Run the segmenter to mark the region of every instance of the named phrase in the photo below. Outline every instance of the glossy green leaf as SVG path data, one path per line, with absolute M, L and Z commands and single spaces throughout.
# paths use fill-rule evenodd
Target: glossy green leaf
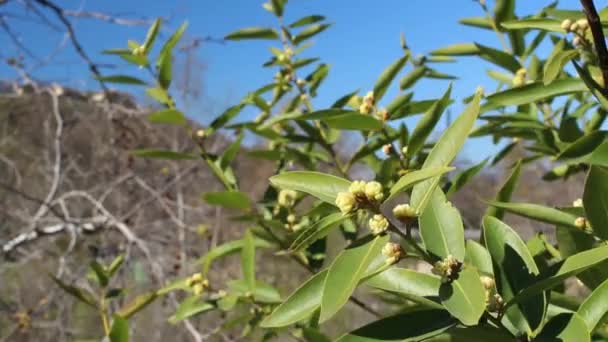
M 159 61 L 158 78 L 158 82 L 160 86 L 164 89 L 168 89 L 170 85 L 172 78 L 172 51 L 168 50 L 160 55 Z
M 271 303 L 273 304 L 282 302 L 281 296 L 277 289 L 268 284 L 258 281 L 256 281 L 255 287 L 253 292 L 250 291 L 248 286 L 245 281 L 241 280 L 232 280 L 227 283 L 229 292 L 241 296 L 247 296 L 248 292 L 253 294 L 255 301 L 261 303 Z
M 514 167 L 511 173 L 505 182 L 501 187 L 499 191 L 496 196 L 496 202 L 506 202 L 510 201 L 512 195 L 518 182 L 521 171 L 521 161 L 518 161 Z M 501 220 L 504 216 L 504 210 L 498 207 L 493 206 L 489 206 L 486 211 L 486 215 L 495 217 Z
M 561 27 L 561 21 L 553 19 L 543 18 L 530 18 L 526 19 L 507 21 L 502 23 L 501 26 L 505 28 L 510 30 L 533 29 L 537 29 L 545 31 L 553 32 L 566 33 Z
M 393 267 L 366 280 L 364 285 L 408 296 L 427 297 L 438 297 L 441 284 L 441 279 L 434 275 L 422 273 L 409 269 Z
M 459 19 L 459 23 L 463 24 L 463 25 L 492 30 L 493 30 L 492 22 L 489 19 L 485 17 L 469 17 L 465 18 Z
M 224 191 L 222 192 L 208 192 L 203 195 L 203 198 L 208 204 L 216 206 L 221 206 L 226 208 L 233 209 L 247 210 L 252 207 L 252 202 L 248 195 L 245 193 L 237 191 Z
M 169 38 L 162 47 L 160 52 L 158 56 L 159 56 L 158 60 L 156 61 L 157 67 L 160 67 L 162 57 L 166 55 L 171 55 L 175 47 L 181 38 L 188 26 L 188 22 L 183 22 L 180 26 Z
M 513 298 L 512 302 L 518 302 L 543 291 L 546 291 L 560 284 L 566 279 L 590 268 L 607 259 L 608 259 L 608 246 L 603 246 L 575 254 L 556 264 L 550 266 L 548 270 L 540 274 L 533 285 L 524 289 Z
M 251 230 L 247 230 L 243 239 L 243 247 L 241 251 L 241 267 L 244 279 L 248 289 L 251 293 L 255 292 L 256 279 L 255 272 L 255 249 L 254 238 Z
M 146 90 L 146 94 L 159 103 L 169 107 L 171 106 L 173 102 L 170 96 L 165 89 L 159 87 L 155 87 L 153 88 L 147 88 Z
M 591 225 L 594 233 L 596 235 L 604 240 L 608 240 L 608 171 L 604 168 L 596 166 L 592 166 L 590 169 L 585 182 L 583 197 L 583 202 L 587 218 Z
M 480 98 L 482 94 L 478 93 L 462 113 L 446 130 L 439 139 L 428 155 L 423 165 L 422 169 L 433 167 L 440 167 L 449 165 L 459 152 L 468 136 L 479 113 Z M 411 197 L 411 204 L 418 212 L 422 212 L 439 181 L 440 176 L 422 182 L 414 186 Z
M 331 128 L 337 129 L 348 130 L 356 130 L 369 131 L 378 130 L 382 129 L 383 125 L 382 121 L 379 120 L 372 116 L 356 113 L 348 113 L 350 114 L 345 114 L 327 117 L 328 118 L 321 120 L 325 123 Z
M 175 324 L 183 320 L 191 317 L 195 315 L 203 313 L 214 309 L 215 307 L 211 304 L 202 300 L 199 296 L 192 296 L 187 298 L 179 305 L 174 314 L 168 320 L 171 324 Z
M 415 68 L 410 72 L 403 77 L 400 81 L 400 89 L 403 90 L 407 89 L 411 87 L 423 77 L 426 73 L 428 69 L 424 66 L 420 66 Z
M 147 118 L 151 123 L 167 124 L 182 125 L 188 122 L 183 113 L 177 110 L 171 109 L 167 110 L 160 111 L 150 114 Z
M 452 204 L 448 202 L 442 190 L 438 187 L 436 187 L 427 205 L 419 217 L 419 227 L 422 240 L 426 250 L 437 259 L 441 260 L 451 255 L 460 261 L 464 261 L 465 253 L 464 229 L 461 216 L 458 210 Z
M 510 89 L 487 96 L 487 102 L 482 106 L 481 111 L 483 112 L 505 106 L 528 104 L 556 96 L 580 92 L 587 91 L 587 86 L 580 79 L 570 78 L 557 80 L 545 86 L 542 82 L 536 82 L 519 87 Z
M 161 19 L 157 17 L 149 29 L 143 44 L 142 45 L 145 54 L 148 54 L 152 48 L 153 45 L 155 41 L 161 25 Z
M 129 342 L 129 330 L 128 321 L 125 319 L 114 315 L 111 329 L 109 334 L 109 338 L 110 342 Z
M 279 188 L 295 190 L 307 193 L 335 206 L 335 200 L 338 193 L 348 191 L 350 184 L 348 180 L 331 175 L 318 172 L 306 171 L 294 171 L 290 172 L 285 172 L 274 176 L 269 179 L 271 184 Z
M 465 264 L 474 266 L 480 273 L 486 275 L 493 276 L 493 271 L 492 260 L 490 255 L 486 248 L 480 244 L 472 240 L 467 240 L 466 245 Z
M 306 16 L 296 21 L 289 25 L 290 28 L 294 28 L 311 24 L 325 20 L 325 17 L 320 15 L 309 15 L 311 16 Z
M 140 311 L 150 304 L 158 297 L 158 293 L 155 291 L 151 291 L 138 296 L 120 308 L 115 314 L 126 319 L 130 318 L 132 316 L 136 313 Z
M 376 102 L 379 102 L 386 92 L 386 91 L 391 83 L 406 63 L 410 55 L 405 55 L 397 60 L 386 69 L 383 72 L 378 79 L 377 79 L 373 89 L 374 97 Z
M 404 175 L 391 187 L 387 201 L 395 197 L 401 193 L 421 182 L 429 179 L 430 178 L 439 176 L 450 171 L 454 170 L 454 167 L 446 166 L 442 166 L 438 167 L 429 167 L 409 172 Z
M 135 77 L 124 75 L 113 75 L 109 76 L 99 77 L 94 77 L 98 80 L 103 82 L 114 83 L 124 84 L 135 85 L 146 85 L 147 83 Z
M 334 213 L 324 217 L 305 230 L 294 240 L 289 249 L 290 251 L 297 252 L 301 251 L 306 248 L 314 242 L 328 235 L 333 229 L 337 227 L 343 222 L 351 217 L 350 215 L 344 215 L 340 213 Z
M 490 201 L 488 203 L 493 206 L 518 215 L 539 221 L 548 223 L 576 228 L 574 223 L 577 217 L 577 216 L 571 214 L 557 209 L 530 203 L 509 203 Z
M 326 29 L 332 25 L 330 24 L 315 24 L 306 28 L 296 35 L 293 40 L 294 45 L 298 45 L 305 40 L 306 40 L 322 32 Z
M 247 28 L 238 30 L 227 35 L 224 39 L 229 40 L 235 40 L 258 39 L 269 39 L 274 40 L 279 38 L 278 33 L 273 29 L 269 28 L 255 27 Z
M 443 332 L 456 324 L 456 321 L 451 317 L 447 311 L 436 309 L 428 310 L 412 310 L 392 316 L 378 320 L 351 332 L 337 339 L 336 342 L 391 342 L 422 341 L 439 334 Z
M 463 324 L 468 326 L 477 325 L 479 320 L 483 314 L 486 306 L 485 299 L 485 291 L 481 282 L 479 274 L 475 268 L 465 267 L 459 274 L 457 279 L 449 283 L 442 284 L 439 291 L 439 295 L 441 302 L 446 309 Z
M 525 244 L 514 230 L 499 220 L 487 215 L 483 220 L 483 228 L 486 246 L 492 258 L 495 277 L 498 291 L 506 302 L 512 299 L 521 290 L 534 284 L 536 276 L 540 273 L 533 258 Z M 509 308 L 505 314 L 505 318 L 519 331 L 531 333 L 537 330 L 542 324 L 545 314 L 546 296 L 542 293 L 531 297 Z
M 429 136 L 430 136 L 446 108 L 449 106 L 452 86 L 450 85 L 441 99 L 434 103 L 424 115 L 418 121 L 415 128 L 412 133 L 407 147 L 408 147 L 406 155 L 410 157 L 416 155 L 421 150 Z
M 606 320 L 608 312 L 608 294 L 608 280 L 606 280 L 595 289 L 585 300 L 580 306 L 577 313 L 587 326 L 588 331 L 592 332 Z
M 538 337 L 533 341 L 564 341 L 591 342 L 590 332 L 582 318 L 577 313 L 562 313 L 550 319 L 547 323 Z
M 223 127 L 227 123 L 239 114 L 244 107 L 243 103 L 235 106 L 230 107 L 220 115 L 211 122 L 209 126 L 212 131 L 218 130 Z
M 551 55 L 549 60 L 546 63 L 544 67 L 543 78 L 543 84 L 547 85 L 557 78 L 563 69 L 565 65 L 568 63 L 580 53 L 576 50 L 568 50 L 566 51 L 561 51 Z
M 370 264 L 379 254 L 389 238 L 387 234 L 386 236 L 371 237 L 355 242 L 337 256 L 329 268 L 328 273 L 323 286 L 323 293 L 321 303 L 320 322 L 324 322 L 328 320 L 333 316 L 345 305 L 357 286 L 359 282 L 364 276 Z
M 594 131 L 581 137 L 565 147 L 557 157 L 562 160 L 582 157 L 593 152 L 596 149 L 606 140 L 607 134 L 605 131 Z
M 260 323 L 261 327 L 268 328 L 273 328 L 287 326 L 309 317 L 314 311 L 318 309 L 321 304 L 321 300 L 324 282 L 327 275 L 327 270 L 316 274 L 308 280 L 297 289 L 267 317 Z
M 479 48 L 473 43 L 462 43 L 458 44 L 455 44 L 442 48 L 433 51 L 430 55 L 437 56 L 467 56 L 479 54 Z

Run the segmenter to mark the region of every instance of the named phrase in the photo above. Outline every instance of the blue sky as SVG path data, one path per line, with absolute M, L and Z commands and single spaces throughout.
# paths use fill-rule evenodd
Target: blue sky
M 499 47 L 496 37 L 493 33 L 458 25 L 458 18 L 483 15 L 479 5 L 471 0 L 438 0 L 434 1 L 408 0 L 359 1 L 333 0 L 289 0 L 284 20 L 288 23 L 306 15 L 319 14 L 326 16 L 333 25 L 315 40 L 315 45 L 304 54 L 311 57 L 318 56 L 331 66 L 330 75 L 321 88 L 315 103 L 316 108 L 327 106 L 342 95 L 357 89 L 363 93 L 370 89 L 381 71 L 402 54 L 399 44 L 399 33 L 405 33 L 408 44 L 417 55 L 454 43 L 475 41 Z M 232 0 L 214 1 L 206 0 L 148 1 L 138 0 L 118 1 L 114 0 L 78 2 L 62 0 L 56 2 L 65 8 L 126 14 L 151 18 L 159 16 L 167 17 L 169 21 L 162 32 L 165 37 L 184 20 L 189 22 L 188 37 L 223 37 L 228 33 L 242 27 L 276 25 L 275 17 L 262 9 L 260 0 Z M 270 81 L 275 70 L 261 68 L 261 64 L 268 59 L 270 46 L 278 46 L 270 41 L 252 41 L 248 42 L 208 43 L 199 48 L 198 59 L 206 65 L 203 72 L 196 71 L 191 75 L 202 82 L 205 94 L 203 99 L 188 105 L 188 116 L 205 123 L 252 90 Z M 123 27 L 88 19 L 75 20 L 78 37 L 97 63 L 117 63 L 116 59 L 98 53 L 104 49 L 126 46 L 127 39 L 143 40 L 147 27 Z M 32 71 L 37 78 L 82 88 L 97 88 L 96 84 L 69 45 L 58 52 L 52 64 Z M 484 74 L 491 66 L 476 59 L 465 58 L 454 64 L 436 64 L 438 70 L 461 77 L 454 85 L 454 95 L 458 101 L 452 106 L 453 115 L 458 114 L 462 108 L 459 100 L 471 94 L 479 84 L 492 92 L 493 84 Z M 62 34 L 37 24 L 6 17 L 13 29 L 34 54 L 44 58 L 63 40 Z M 446 81 L 424 80 L 416 86 L 414 99 L 438 98 L 448 85 Z M 467 144 L 464 157 L 478 161 L 497 149 L 486 139 L 476 139 Z M 550 1 L 537 0 L 531 1 L 518 0 L 518 16 L 533 13 Z M 123 73 L 145 77 L 144 71 L 131 67 L 104 70 L 106 74 Z M 1 45 L 7 47 L 0 54 L 3 58 L 15 53 L 15 47 L 3 34 Z M 15 72 L 2 63 L 0 67 L 0 78 L 15 78 Z M 561 0 L 559 8 L 578 8 L 581 4 L 576 0 Z M 9 3 L 3 10 L 15 16 L 23 14 L 19 6 Z M 398 93 L 394 87 L 385 98 L 389 99 Z M 408 120 L 408 125 L 412 126 L 416 120 Z

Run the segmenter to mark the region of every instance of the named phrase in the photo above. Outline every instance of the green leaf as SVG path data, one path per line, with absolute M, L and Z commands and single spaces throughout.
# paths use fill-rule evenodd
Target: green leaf
M 486 248 L 480 244 L 472 240 L 467 240 L 466 243 L 465 265 L 471 265 L 477 268 L 478 271 L 483 274 L 493 276 L 492 260 L 490 255 Z
M 465 18 L 459 19 L 459 23 L 463 24 L 463 25 L 492 30 L 493 30 L 492 22 L 487 18 L 485 17 L 467 17 L 469 18 Z
M 563 159 L 577 158 L 582 157 L 593 152 L 595 150 L 606 140 L 607 135 L 605 131 L 594 131 L 590 133 L 585 135 L 570 144 L 565 147 L 558 156 L 558 159 L 565 160 Z
M 495 277 L 498 291 L 506 302 L 510 301 L 520 291 L 534 284 L 536 276 L 540 273 L 533 258 L 525 244 L 513 229 L 494 217 L 486 216 L 483 220 L 483 229 L 486 247 L 492 258 Z M 541 293 L 512 306 L 506 311 L 505 316 L 515 328 L 522 332 L 532 333 L 541 326 L 545 315 L 546 299 L 545 294 Z
M 409 57 L 409 54 L 400 58 L 383 71 L 379 78 L 377 79 L 373 89 L 374 97 L 376 103 L 380 103 L 379 102 L 386 92 L 386 91 L 391 83 L 406 63 Z
M 534 341 L 564 341 L 591 342 L 590 332 L 588 330 L 584 320 L 576 313 L 562 313 L 550 319 L 546 324 L 541 333 Z
M 366 280 L 365 285 L 375 288 L 404 295 L 408 297 L 424 297 L 432 299 L 438 297 L 441 284 L 441 280 L 438 276 L 417 272 L 410 269 L 393 267 Z M 441 308 L 437 303 L 436 307 Z
M 109 338 L 111 342 L 129 342 L 129 332 L 128 321 L 125 319 L 114 315 L 111 330 L 109 334 Z
M 149 29 L 146 36 L 145 40 L 142 46 L 146 55 L 150 52 L 157 36 L 159 29 L 161 25 L 161 21 L 158 17 L 153 23 Z
M 561 27 L 561 21 L 552 19 L 544 18 L 530 18 L 528 19 L 514 20 L 503 22 L 500 26 L 509 30 L 518 30 L 527 29 L 525 30 L 535 29 L 552 32 L 566 33 Z
M 334 205 L 336 197 L 339 192 L 347 192 L 350 185 L 349 181 L 345 179 L 331 175 L 317 172 L 307 171 L 293 171 L 291 172 L 285 172 L 274 176 L 269 179 L 270 183 L 278 188 L 295 190 L 307 193 L 324 201 Z
M 157 67 L 160 67 L 161 62 L 161 58 L 166 55 L 171 55 L 174 48 L 181 38 L 187 27 L 189 23 L 185 22 L 180 25 L 180 26 L 171 36 L 165 43 L 161 49 L 159 56 L 156 63 Z
M 289 249 L 291 252 L 298 252 L 303 250 L 309 246 L 314 242 L 326 236 L 335 228 L 340 224 L 351 217 L 350 215 L 344 215 L 340 213 L 335 213 L 324 217 L 304 231 L 294 240 Z
M 308 280 L 297 289 L 267 317 L 261 322 L 260 326 L 264 328 L 275 328 L 290 325 L 308 317 L 321 306 L 321 299 L 323 291 L 323 285 L 328 272 L 326 270 L 316 274 Z
M 325 20 L 325 17 L 320 15 L 309 15 L 311 16 L 306 16 L 296 21 L 289 25 L 290 28 L 294 28 L 304 26 L 310 24 L 311 24 Z
M 203 264 L 203 274 L 207 274 L 211 264 L 216 259 L 238 252 L 243 248 L 244 242 L 243 240 L 234 240 L 218 246 L 212 249 L 204 256 L 196 262 Z M 269 248 L 273 245 L 263 239 L 254 238 L 255 248 Z
M 347 114 L 332 116 L 320 120 L 327 124 L 330 128 L 346 130 L 356 130 L 369 131 L 378 130 L 382 129 L 383 125 L 382 121 L 379 120 L 372 116 L 358 113 L 351 113 Z
M 606 169 L 596 166 L 592 166 L 590 169 L 586 179 L 583 196 L 583 200 L 586 216 L 592 227 L 594 234 L 603 239 L 604 240 L 608 240 L 608 172 Z
M 148 121 L 153 123 L 164 124 L 183 125 L 188 122 L 183 113 L 177 110 L 171 109 L 166 109 L 168 110 L 159 111 L 151 114 L 147 117 Z
M 238 104 L 229 108 L 211 122 L 209 126 L 212 132 L 217 130 L 223 127 L 231 120 L 239 114 L 245 106 L 244 104 Z
M 255 301 L 261 303 L 269 303 L 273 304 L 282 302 L 280 294 L 277 289 L 265 283 L 256 280 L 255 289 L 252 293 L 249 291 L 249 286 L 242 280 L 233 280 L 228 282 L 229 292 L 236 294 L 240 296 L 245 296 L 249 292 L 253 294 Z
M 439 291 L 441 302 L 446 309 L 463 324 L 468 326 L 477 325 L 479 320 L 484 312 L 486 307 L 485 300 L 485 291 L 481 282 L 480 277 L 476 269 L 469 267 L 465 267 L 459 274 L 457 279 L 449 283 L 442 284 Z
M 119 255 L 113 260 L 109 266 L 108 266 L 106 271 L 109 278 L 113 277 L 115 273 L 119 270 L 123 263 L 125 259 L 124 255 Z
M 244 243 L 241 252 L 241 265 L 243 276 L 247 285 L 248 291 L 254 294 L 256 282 L 255 277 L 255 249 L 254 238 L 251 230 L 247 230 L 243 239 Z
M 487 163 L 488 159 L 486 158 L 479 163 L 457 174 L 451 181 L 451 185 L 446 193 L 446 197 L 450 197 L 454 193 L 461 189 L 465 185 L 476 175 L 480 172 Z
M 163 150 L 153 149 L 142 149 L 138 150 L 134 150 L 130 152 L 135 156 L 147 158 L 157 159 L 176 160 L 181 160 L 196 159 L 196 156 L 188 153 L 179 152 Z
M 136 313 L 140 311 L 153 302 L 159 296 L 156 291 L 153 291 L 140 295 L 134 298 L 134 299 L 123 306 L 116 312 L 116 315 L 121 317 L 125 319 L 129 319 L 131 317 Z
M 160 55 L 159 64 L 158 80 L 159 84 L 162 88 L 166 90 L 169 88 L 172 78 L 172 53 L 169 49 Z
M 380 253 L 389 238 L 387 234 L 386 236 L 370 237 L 354 243 L 339 254 L 328 269 L 328 273 L 323 286 L 323 293 L 321 303 L 320 322 L 325 322 L 333 316 L 345 305 L 357 286 L 359 282 L 364 276 L 370 264 Z
M 294 37 L 293 41 L 294 45 L 298 45 L 305 40 L 306 40 L 323 31 L 332 25 L 330 24 L 316 24 L 310 26 L 303 30 Z
M 183 320 L 193 316 L 199 314 L 212 310 L 215 308 L 212 304 L 201 300 L 200 296 L 192 296 L 187 298 L 179 305 L 174 314 L 168 320 L 171 324 L 175 324 Z
M 443 259 L 450 255 L 460 261 L 464 261 L 465 253 L 465 249 L 464 230 L 462 220 L 459 211 L 449 203 L 441 189 L 436 187 L 426 207 L 419 216 L 419 224 L 420 234 L 426 250 L 437 259 Z
M 96 77 L 94 78 L 96 79 L 103 82 L 114 83 L 124 84 L 137 85 L 147 85 L 147 83 L 146 82 L 134 77 L 125 75 L 110 75 L 112 76 Z
M 579 52 L 576 50 L 569 50 L 567 51 L 561 51 L 551 55 L 549 59 L 546 63 L 544 67 L 543 78 L 543 84 L 547 85 L 557 78 L 563 69 L 565 65 L 569 63 L 572 59 L 578 56 Z
M 568 94 L 587 91 L 587 87 L 580 79 L 573 78 L 559 79 L 545 86 L 543 82 L 536 82 L 519 87 L 513 88 L 487 96 L 487 102 L 482 106 L 481 111 L 483 112 L 505 106 L 516 105 L 522 105 L 531 103 L 546 99 L 551 97 Z
M 429 179 L 430 178 L 439 176 L 450 171 L 454 170 L 454 167 L 446 166 L 441 166 L 439 167 L 427 167 L 422 169 L 409 172 L 403 176 L 391 187 L 387 201 L 395 197 L 401 193 L 421 182 Z
M 404 76 L 400 81 L 400 89 L 403 90 L 407 89 L 411 87 L 425 75 L 428 69 L 424 66 L 420 66 L 415 68 L 409 73 Z
M 237 155 L 241 146 L 244 136 L 245 135 L 241 132 L 237 138 L 224 150 L 224 152 L 220 158 L 219 163 L 221 168 L 225 169 L 229 168 L 230 164 L 233 162 Z
M 608 246 L 604 246 L 578 253 L 567 258 L 554 265 L 550 266 L 548 270 L 540 274 L 533 285 L 524 289 L 516 295 L 508 305 L 519 302 L 543 291 L 546 291 L 562 283 L 565 279 L 578 274 L 594 266 L 608 258 Z
M 231 209 L 235 209 L 246 210 L 251 208 L 252 204 L 251 200 L 247 194 L 239 191 L 225 191 L 221 192 L 208 192 L 203 195 L 203 198 L 208 204 L 220 206 Z
M 576 228 L 575 221 L 577 216 L 571 214 L 560 210 L 531 203 L 509 203 L 490 201 L 487 203 L 493 206 L 518 215 L 539 221 L 548 223 Z
M 496 196 L 496 202 L 506 202 L 510 201 L 511 197 L 519 179 L 521 171 L 521 161 L 518 161 L 514 167 L 511 173 L 505 182 L 500 189 Z M 496 217 L 498 219 L 502 219 L 504 216 L 504 210 L 498 207 L 490 206 L 486 211 L 485 215 L 490 216 Z
M 443 113 L 449 104 L 452 87 L 451 83 L 441 99 L 434 103 L 425 114 L 421 117 L 412 133 L 407 146 L 408 147 L 406 155 L 411 157 L 416 155 L 422 148 L 437 124 Z
M 479 326 L 467 327 L 461 327 L 457 326 L 450 329 L 444 333 L 426 341 L 424 342 L 469 342 L 476 341 L 507 342 L 515 342 L 514 337 L 510 334 L 501 329 L 485 325 L 477 325 Z
M 146 94 L 161 104 L 165 105 L 170 107 L 173 102 L 166 90 L 166 89 L 165 89 L 157 87 L 153 88 L 147 88 L 146 90 Z
M 606 280 L 595 289 L 585 300 L 580 306 L 577 313 L 585 323 L 589 332 L 592 332 L 606 320 L 608 312 L 608 301 L 605 299 L 608 298 L 608 280 Z
M 257 39 L 269 39 L 274 40 L 279 38 L 278 33 L 274 29 L 268 28 L 254 27 L 246 28 L 238 30 L 227 35 L 224 39 L 229 40 L 234 40 Z
M 514 10 L 515 12 L 515 6 L 516 0 L 496 0 L 494 10 L 494 18 L 496 25 L 500 26 L 503 21 L 515 17 Z
M 412 310 L 392 316 L 378 320 L 345 335 L 336 340 L 336 342 L 381 342 L 422 341 L 439 334 L 443 332 L 456 324 L 456 321 L 451 317 L 447 311 L 438 309 L 432 309 L 428 310 Z
M 103 266 L 94 260 L 92 263 L 91 261 L 90 267 L 94 272 L 99 283 L 102 287 L 104 287 L 108 285 L 109 279 L 107 274 Z
M 463 112 L 444 132 L 430 152 L 421 169 L 433 167 L 444 167 L 450 164 L 462 147 L 479 113 L 479 108 L 481 95 L 479 92 L 473 99 Z M 414 186 L 411 197 L 411 204 L 418 212 L 422 212 L 439 181 L 440 176 L 422 182 Z
M 283 15 L 284 10 L 284 6 L 287 1 L 288 0 L 271 0 L 272 7 L 274 11 L 274 12 L 278 17 L 282 17 Z
M 60 287 L 67 293 L 86 304 L 87 304 L 94 308 L 97 308 L 97 303 L 94 295 L 87 290 L 86 289 L 64 283 L 63 281 L 56 277 L 52 275 L 50 275 L 54 282 Z

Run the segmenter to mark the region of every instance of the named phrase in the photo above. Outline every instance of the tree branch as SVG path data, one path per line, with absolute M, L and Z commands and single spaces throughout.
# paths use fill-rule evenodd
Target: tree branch
M 602 27 L 600 18 L 592 0 L 580 0 L 585 13 L 592 33 L 599 62 L 599 66 L 602 72 L 603 82 L 602 93 L 607 96 L 608 92 L 608 52 Z

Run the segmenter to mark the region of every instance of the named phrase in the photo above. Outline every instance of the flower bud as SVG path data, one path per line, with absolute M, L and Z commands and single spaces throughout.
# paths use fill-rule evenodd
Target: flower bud
M 573 200 L 572 206 L 575 207 L 583 207 L 583 202 L 581 198 L 579 198 L 574 201 Z
M 302 79 L 297 79 L 296 81 L 296 85 L 299 87 L 304 87 L 306 85 L 306 81 Z
M 582 229 L 586 228 L 587 224 L 587 221 L 585 217 L 577 217 L 574 222 L 574 224 L 577 228 Z
M 370 91 L 364 96 L 363 101 L 363 102 L 370 103 L 368 104 L 374 105 L 375 102 L 374 93 L 373 91 Z
M 373 108 L 373 105 L 368 102 L 363 102 L 359 107 L 359 112 L 363 114 L 370 114 Z
M 404 254 L 403 250 L 400 245 L 396 243 L 389 242 L 382 248 L 382 253 L 387 259 L 386 258 L 386 263 L 390 265 L 394 264 L 400 260 L 403 256 Z
M 369 201 L 381 201 L 384 197 L 382 186 L 379 182 L 373 181 L 372 182 L 368 182 L 365 187 L 365 194 Z
M 497 312 L 501 311 L 504 305 L 504 301 L 502 297 L 497 293 L 493 295 L 495 296 L 491 296 L 487 304 L 487 310 L 490 312 Z
M 297 219 L 295 215 L 293 214 L 291 214 L 287 216 L 287 222 L 291 224 L 295 223 Z
M 365 194 L 366 182 L 361 180 L 356 180 L 351 183 L 349 187 L 349 192 L 356 196 L 364 196 Z
M 204 138 L 206 135 L 206 131 L 204 129 L 200 129 L 196 131 L 196 137 L 198 137 L 200 139 Z
M 525 79 L 522 77 L 518 75 L 512 79 L 512 83 L 513 87 L 520 87 L 524 85 L 525 83 Z
M 378 235 L 383 233 L 387 230 L 389 226 L 389 222 L 388 221 L 384 216 L 380 214 L 375 214 L 369 221 L 369 227 L 373 235 Z
M 204 288 L 202 284 L 195 284 L 192 288 L 193 292 L 195 296 L 199 296 L 204 292 Z
M 573 41 L 573 45 L 576 47 L 582 46 L 583 44 L 583 39 L 579 36 L 575 36 L 577 37 L 574 37 Z
M 278 195 L 278 202 L 279 206 L 286 208 L 292 208 L 295 203 L 295 201 L 297 196 L 297 192 L 293 190 L 281 190 Z
M 340 210 L 343 214 L 347 214 L 353 211 L 356 207 L 356 200 L 355 195 L 350 192 L 341 192 L 337 195 L 335 203 L 336 205 Z
M 486 276 L 480 276 L 480 280 L 485 290 L 489 291 L 493 289 L 495 285 L 495 282 L 493 278 Z
M 442 260 L 435 263 L 432 270 L 432 273 L 441 276 L 441 283 L 448 283 L 452 281 L 456 278 L 462 267 L 462 263 L 452 256 L 453 255 L 449 255 Z
M 389 119 L 389 114 L 388 112 L 384 107 L 376 112 L 376 116 L 381 120 L 386 121 Z
M 384 145 L 383 146 L 383 151 L 386 155 L 390 155 L 392 152 L 392 144 L 386 144 Z
M 584 32 L 589 26 L 587 19 L 583 19 L 585 18 L 581 19 L 580 19 L 576 22 L 580 30 Z
M 414 218 L 418 216 L 415 210 L 408 204 L 399 204 L 393 208 L 393 213 L 396 218 L 401 221 L 406 221 L 412 218 Z
M 567 32 L 570 32 L 570 28 L 572 24 L 572 20 L 568 19 L 564 19 L 566 20 L 563 20 L 560 26 L 561 26 L 561 28 Z

